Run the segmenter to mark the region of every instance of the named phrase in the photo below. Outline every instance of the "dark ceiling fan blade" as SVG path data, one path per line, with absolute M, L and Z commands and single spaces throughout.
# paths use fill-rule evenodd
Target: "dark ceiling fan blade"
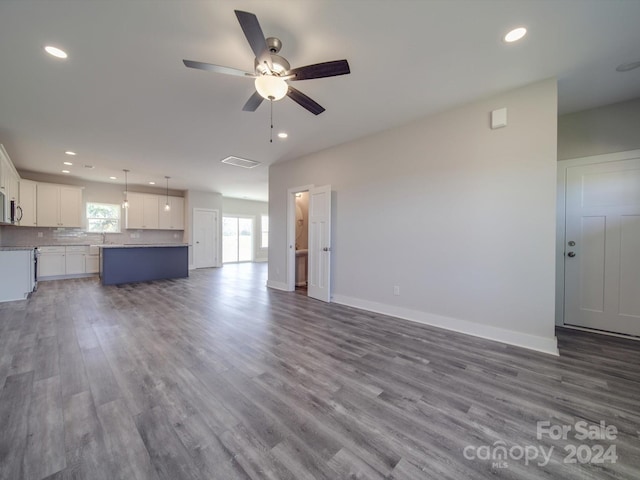
M 245 104 L 242 110 L 245 111 L 254 112 L 261 104 L 264 99 L 260 94 L 256 91 L 248 100 Z
M 309 97 L 293 87 L 289 86 L 287 96 L 304 108 L 306 109 L 315 115 L 318 115 L 326 110 L 323 107 Z
M 286 73 L 286 76 L 293 75 L 289 80 L 302 80 L 320 78 L 350 74 L 350 69 L 347 60 L 338 60 L 327 62 L 295 68 Z
M 255 14 L 243 11 L 235 10 L 235 13 L 247 40 L 260 64 L 266 64 L 272 72 L 273 67 L 269 50 L 262 30 Z
M 208 71 L 230 75 L 241 76 L 255 77 L 255 75 L 241 70 L 230 67 L 220 66 L 218 65 L 189 60 L 183 60 L 184 65 L 190 68 L 198 69 Z

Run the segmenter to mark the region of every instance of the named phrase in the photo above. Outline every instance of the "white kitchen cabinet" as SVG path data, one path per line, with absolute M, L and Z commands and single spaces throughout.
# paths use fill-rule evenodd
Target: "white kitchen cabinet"
M 167 202 L 167 196 L 163 197 L 159 197 L 159 229 L 168 230 L 184 230 L 184 198 L 169 196 L 168 200 L 170 208 L 168 212 L 164 209 Z
M 19 184 L 20 178 L 3 146 L 0 144 L 0 191 L 4 194 L 6 203 L 3 207 L 8 211 L 10 207 L 10 203 L 12 200 L 17 203 L 19 199 Z
M 99 255 L 87 255 L 85 258 L 85 273 L 89 274 L 98 273 L 99 273 Z
M 19 205 L 22 210 L 22 217 L 19 223 L 20 226 L 37 226 L 36 205 L 37 200 L 36 193 L 36 182 L 28 180 L 20 180 L 19 187 Z
M 9 176 L 10 170 L 9 164 L 10 160 L 6 151 L 2 145 L 0 145 L 0 190 L 7 196 L 7 181 Z
M 126 229 L 158 229 L 159 219 L 159 198 L 157 195 L 129 192 L 128 195 L 129 206 L 126 210 Z
M 99 269 L 99 259 L 98 252 L 95 247 L 85 246 L 44 246 L 39 248 L 38 277 L 45 280 L 43 277 L 56 277 L 75 276 L 89 274 L 98 273 Z
M 0 251 L 0 302 L 7 301 L 21 300 L 26 298 L 34 289 L 34 264 L 33 249 L 25 249 L 23 250 Z
M 42 183 L 37 183 L 36 209 L 37 215 L 37 226 L 48 227 L 81 227 L 82 221 L 82 190 L 80 187 Z
M 66 256 L 65 263 L 65 275 L 77 275 L 86 273 L 85 264 L 85 260 L 87 253 L 88 247 L 84 246 L 66 246 L 65 251 Z
M 39 247 L 38 270 L 38 278 L 53 276 L 63 276 L 66 272 L 66 250 L 64 246 L 60 247 L 46 246 L 44 247 Z

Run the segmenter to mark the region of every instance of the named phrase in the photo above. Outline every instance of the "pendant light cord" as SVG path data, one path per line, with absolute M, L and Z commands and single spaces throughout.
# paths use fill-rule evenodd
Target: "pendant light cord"
M 270 100 L 270 143 L 273 143 L 273 100 Z

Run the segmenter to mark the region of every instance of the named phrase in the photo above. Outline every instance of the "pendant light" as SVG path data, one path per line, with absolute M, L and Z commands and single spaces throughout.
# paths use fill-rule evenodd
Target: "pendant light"
M 168 184 L 170 176 L 165 176 L 166 182 L 166 202 L 164 207 L 164 211 L 169 212 L 171 208 L 169 202 L 169 186 Z
M 123 169 L 123 170 L 125 174 L 125 184 L 124 201 L 121 208 L 128 209 L 129 205 L 128 198 L 127 193 L 128 195 L 128 175 L 127 177 L 129 170 L 127 169 Z

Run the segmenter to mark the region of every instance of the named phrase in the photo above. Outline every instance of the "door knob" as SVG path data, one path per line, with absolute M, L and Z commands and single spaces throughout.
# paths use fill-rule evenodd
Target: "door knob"
M 572 258 L 576 256 L 575 252 L 571 252 L 573 251 L 567 253 L 568 257 L 571 257 Z

